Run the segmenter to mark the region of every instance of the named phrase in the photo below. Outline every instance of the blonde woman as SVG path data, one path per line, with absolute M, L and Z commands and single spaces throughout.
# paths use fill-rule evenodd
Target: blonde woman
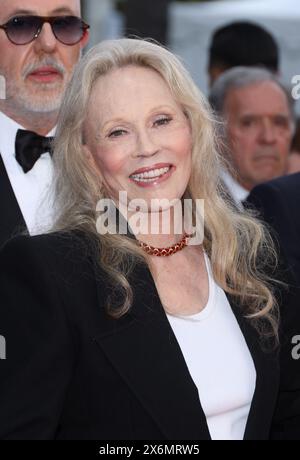
M 273 281 L 278 275 L 273 246 L 267 232 L 255 219 L 240 213 L 226 200 L 219 177 L 220 162 L 215 143 L 213 118 L 207 104 L 179 60 L 170 52 L 155 44 L 137 40 L 122 39 L 102 43 L 90 51 L 78 66 L 69 88 L 61 111 L 55 150 L 57 223 L 50 233 L 32 238 L 21 237 L 11 241 L 0 254 L 1 333 L 7 341 L 7 359 L 0 373 L 0 439 L 83 439 L 228 440 L 277 438 L 300 435 L 298 413 L 300 382 L 299 361 L 292 359 L 291 336 L 297 332 L 296 293 Z M 284 305 L 283 326 L 291 326 L 280 350 L 279 311 Z M 203 241 L 196 237 L 203 222 L 195 204 L 204 199 Z M 105 229 L 101 218 L 111 202 L 110 216 L 116 220 Z

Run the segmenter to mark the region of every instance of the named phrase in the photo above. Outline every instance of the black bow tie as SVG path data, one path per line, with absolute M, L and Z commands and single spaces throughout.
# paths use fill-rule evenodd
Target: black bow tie
M 16 134 L 15 149 L 16 159 L 21 166 L 24 172 L 25 173 L 29 172 L 33 167 L 42 154 L 49 152 L 51 155 L 51 145 L 53 141 L 54 137 L 44 137 L 37 134 L 33 132 L 19 129 Z

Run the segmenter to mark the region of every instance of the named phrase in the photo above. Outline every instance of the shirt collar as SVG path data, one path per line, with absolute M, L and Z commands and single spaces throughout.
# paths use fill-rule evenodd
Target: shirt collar
M 224 170 L 222 172 L 222 178 L 224 181 L 232 197 L 236 203 L 239 208 L 241 207 L 242 203 L 242 202 L 246 200 L 250 192 L 239 184 L 235 179 L 228 171 Z
M 26 129 L 20 125 L 12 119 L 7 116 L 2 112 L 0 110 L 0 151 L 2 156 L 5 157 L 9 155 L 15 155 L 15 142 L 16 134 L 19 129 Z M 47 137 L 54 136 L 56 130 L 56 126 L 45 136 Z

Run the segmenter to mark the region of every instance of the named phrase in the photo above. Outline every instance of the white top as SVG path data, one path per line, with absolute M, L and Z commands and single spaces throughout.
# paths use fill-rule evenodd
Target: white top
M 184 357 L 191 376 L 198 390 L 200 401 L 206 417 L 208 426 L 212 440 L 243 440 L 245 429 L 256 384 L 256 372 L 252 358 L 243 335 L 224 292 L 214 281 L 208 257 L 205 255 L 206 264 L 209 280 L 209 298 L 206 307 L 198 314 L 186 316 L 175 316 L 167 314 L 168 319 L 176 337 Z
M 15 157 L 15 141 L 17 129 L 25 129 L 0 111 L 0 153 L 16 198 L 30 234 L 38 233 L 52 224 L 52 208 L 50 194 L 50 185 L 52 181 L 53 173 L 53 167 L 51 157 L 48 153 L 42 155 L 35 164 L 31 171 L 25 174 Z M 49 137 L 54 135 L 55 128 L 46 136 Z
M 224 181 L 232 197 L 237 205 L 241 210 L 243 209 L 242 202 L 247 199 L 248 196 L 250 192 L 239 184 L 235 178 L 227 171 L 223 169 L 222 174 L 222 178 Z

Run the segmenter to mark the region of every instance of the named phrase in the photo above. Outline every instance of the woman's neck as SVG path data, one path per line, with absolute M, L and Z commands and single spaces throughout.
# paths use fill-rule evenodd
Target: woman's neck
M 135 220 L 137 213 L 129 215 L 129 224 L 138 240 L 154 247 L 163 248 L 171 246 L 179 242 L 182 238 L 182 236 L 185 232 L 183 224 L 183 220 L 181 216 L 176 218 L 173 208 L 163 211 L 148 213 L 139 213 L 139 225 L 135 226 L 131 225 Z

